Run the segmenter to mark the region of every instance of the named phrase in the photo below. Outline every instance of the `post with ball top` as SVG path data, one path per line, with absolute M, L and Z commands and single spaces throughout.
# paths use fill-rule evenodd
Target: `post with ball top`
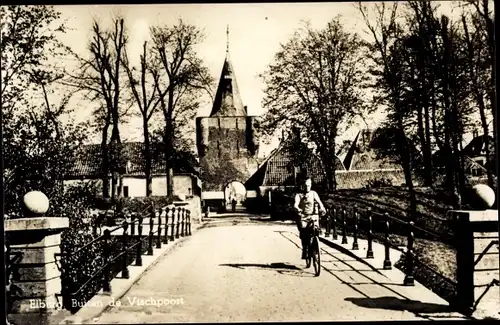
M 45 324 L 53 323 L 64 303 L 58 299 L 62 294 L 63 298 L 67 292 L 61 282 L 61 275 L 65 270 L 60 248 L 62 232 L 69 227 L 69 219 L 65 217 L 49 217 L 45 215 L 50 209 L 49 200 L 45 194 L 39 191 L 32 191 L 24 195 L 22 202 L 22 215 L 12 216 L 4 220 L 4 229 L 9 246 L 9 255 L 4 257 L 9 259 L 8 267 L 22 270 L 22 282 L 14 277 L 9 280 L 14 287 L 23 287 L 23 297 L 37 297 L 38 303 L 34 307 L 31 299 L 18 297 L 15 305 L 11 305 L 7 321 L 16 324 L 26 324 L 30 323 Z M 8 274 L 10 270 L 6 270 Z

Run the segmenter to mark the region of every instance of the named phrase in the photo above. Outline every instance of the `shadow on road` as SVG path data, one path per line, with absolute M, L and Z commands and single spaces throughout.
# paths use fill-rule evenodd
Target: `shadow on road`
M 220 264 L 220 266 L 227 266 L 240 269 L 254 268 L 268 270 L 273 270 L 280 274 L 295 276 L 305 277 L 309 277 L 314 276 L 314 274 L 304 273 L 303 269 L 300 268 L 294 265 L 278 262 L 276 263 L 263 264 L 257 263 L 232 263 Z
M 395 310 L 402 311 L 406 311 L 414 313 L 441 313 L 450 312 L 454 311 L 449 307 L 450 306 L 431 303 L 424 303 L 420 301 L 411 300 L 407 299 L 402 299 L 395 297 L 364 298 L 351 298 L 349 297 L 344 300 L 349 301 L 360 307 Z
M 300 270 L 301 269 L 296 266 L 280 262 L 276 263 L 265 264 L 249 263 L 234 263 L 220 264 L 220 266 L 228 266 L 243 269 L 247 267 L 267 268 L 276 269 L 298 270 Z

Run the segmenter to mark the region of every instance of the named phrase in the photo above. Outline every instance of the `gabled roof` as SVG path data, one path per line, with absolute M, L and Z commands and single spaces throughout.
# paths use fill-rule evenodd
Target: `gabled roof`
M 478 156 L 484 154 L 485 150 L 485 143 L 486 137 L 485 135 L 481 135 L 474 138 L 469 142 L 469 144 L 464 147 L 462 153 L 468 156 L 473 157 Z M 490 135 L 489 137 L 489 143 L 491 147 L 494 142 L 494 140 Z
M 102 169 L 101 164 L 102 153 L 100 144 L 83 145 L 77 154 L 75 163 L 65 176 L 67 178 L 100 177 Z M 122 144 L 124 157 L 127 162 L 127 168 L 126 175 L 131 176 L 145 176 L 145 166 L 144 143 L 140 142 L 128 142 Z M 188 154 L 177 153 L 174 162 L 174 174 L 181 174 L 185 173 L 198 175 L 197 168 L 197 163 L 194 158 L 190 158 Z M 152 175 L 164 175 L 166 172 L 166 165 L 163 159 L 157 155 L 152 154 Z
M 245 184 L 246 189 L 255 189 L 261 186 L 291 186 L 295 185 L 297 173 L 292 158 L 286 149 L 286 140 L 274 151 L 273 151 L 255 173 L 249 178 Z M 306 164 L 305 169 L 307 173 L 312 179 L 313 183 L 319 186 L 324 185 L 326 181 L 319 158 L 315 156 L 311 156 L 311 158 Z M 338 157 L 335 157 L 336 161 L 336 170 L 346 170 Z
M 223 66 L 218 86 L 210 116 L 212 117 L 223 116 L 247 116 L 246 108 L 243 105 L 240 95 L 231 61 L 230 62 L 229 53 L 227 53 Z
M 347 170 L 367 170 L 400 168 L 401 167 L 387 158 L 379 158 L 374 147 L 375 140 L 378 146 L 389 146 L 390 137 L 388 137 L 390 130 L 385 128 L 377 128 L 375 129 L 364 129 L 360 130 L 352 143 L 344 160 L 344 165 Z

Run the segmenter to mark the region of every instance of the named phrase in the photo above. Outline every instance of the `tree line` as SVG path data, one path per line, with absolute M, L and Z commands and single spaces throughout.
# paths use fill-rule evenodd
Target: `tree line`
M 104 196 L 119 197 L 125 165 L 121 132 L 124 125 L 131 117 L 138 116 L 142 119 L 147 197 L 152 194 L 152 174 L 153 154 L 165 162 L 168 195 L 172 195 L 174 160 L 185 152 L 190 152 L 191 142 L 183 133 L 190 128 L 199 107 L 203 93 L 211 94 L 214 81 L 195 49 L 204 39 L 203 31 L 181 20 L 172 25 L 151 26 L 148 40 L 143 43 L 142 52 L 137 59 L 129 56 L 129 31 L 125 20 L 119 16 L 112 17 L 109 27 L 94 19 L 85 53 L 77 53 L 61 42 L 60 37 L 68 29 L 60 14 L 53 6 L 9 6 L 0 8 L 2 17 L 1 60 L 1 81 L 3 143 L 4 151 L 4 184 L 6 211 L 20 211 L 20 199 L 29 190 L 42 190 L 54 203 L 63 195 L 62 176 L 73 168 L 80 148 L 92 133 L 98 132 L 101 138 L 100 153 L 102 192 Z M 72 117 L 78 106 L 70 101 L 78 95 L 93 107 L 92 120 L 79 122 Z M 69 68 L 68 62 L 73 63 L 77 68 Z M 111 190 L 107 176 L 111 175 Z M 59 99 L 54 94 L 64 94 Z
M 339 147 L 335 139 L 352 125 L 355 117 L 369 119 L 377 107 L 383 107 L 387 115 L 383 124 L 389 130 L 385 144 L 377 148 L 378 155 L 389 157 L 401 164 L 409 191 L 410 211 L 417 211 L 414 187 L 416 177 L 422 180 L 424 186 L 435 186 L 439 175 L 444 175 L 444 185 L 453 195 L 455 208 L 460 208 L 467 184 L 465 173 L 466 157 L 463 153 L 464 134 L 478 128 L 483 135 L 487 160 L 485 165 L 488 183 L 492 188 L 496 188 L 496 117 L 494 17 L 492 3 L 486 0 L 457 2 L 458 17 L 449 17 L 438 13 L 438 5 L 430 1 L 384 2 L 370 4 L 361 2 L 354 4 L 367 32 L 366 38 L 348 30 L 343 24 L 340 16 L 335 17 L 323 29 L 315 29 L 306 23 L 280 49 L 262 77 L 266 85 L 263 103 L 267 110 L 263 131 L 271 134 L 278 127 L 293 129 L 295 136 L 313 145 L 314 152 L 321 159 L 329 191 L 336 189 L 334 156 Z

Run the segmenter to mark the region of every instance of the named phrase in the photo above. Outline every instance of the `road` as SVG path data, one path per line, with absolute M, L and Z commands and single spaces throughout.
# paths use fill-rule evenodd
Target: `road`
M 405 299 L 400 283 L 392 283 L 384 276 L 326 246 L 322 245 L 322 263 L 324 267 L 320 276 L 315 278 L 312 268 L 306 269 L 304 261 L 300 259 L 300 240 L 293 225 L 257 221 L 249 222 L 247 218 L 220 219 L 198 231 L 194 236 L 166 255 L 135 284 L 117 305 L 104 312 L 99 318 L 94 320 L 97 324 L 188 322 L 281 321 L 374 320 L 423 320 L 429 317 L 450 318 L 446 306 Z

